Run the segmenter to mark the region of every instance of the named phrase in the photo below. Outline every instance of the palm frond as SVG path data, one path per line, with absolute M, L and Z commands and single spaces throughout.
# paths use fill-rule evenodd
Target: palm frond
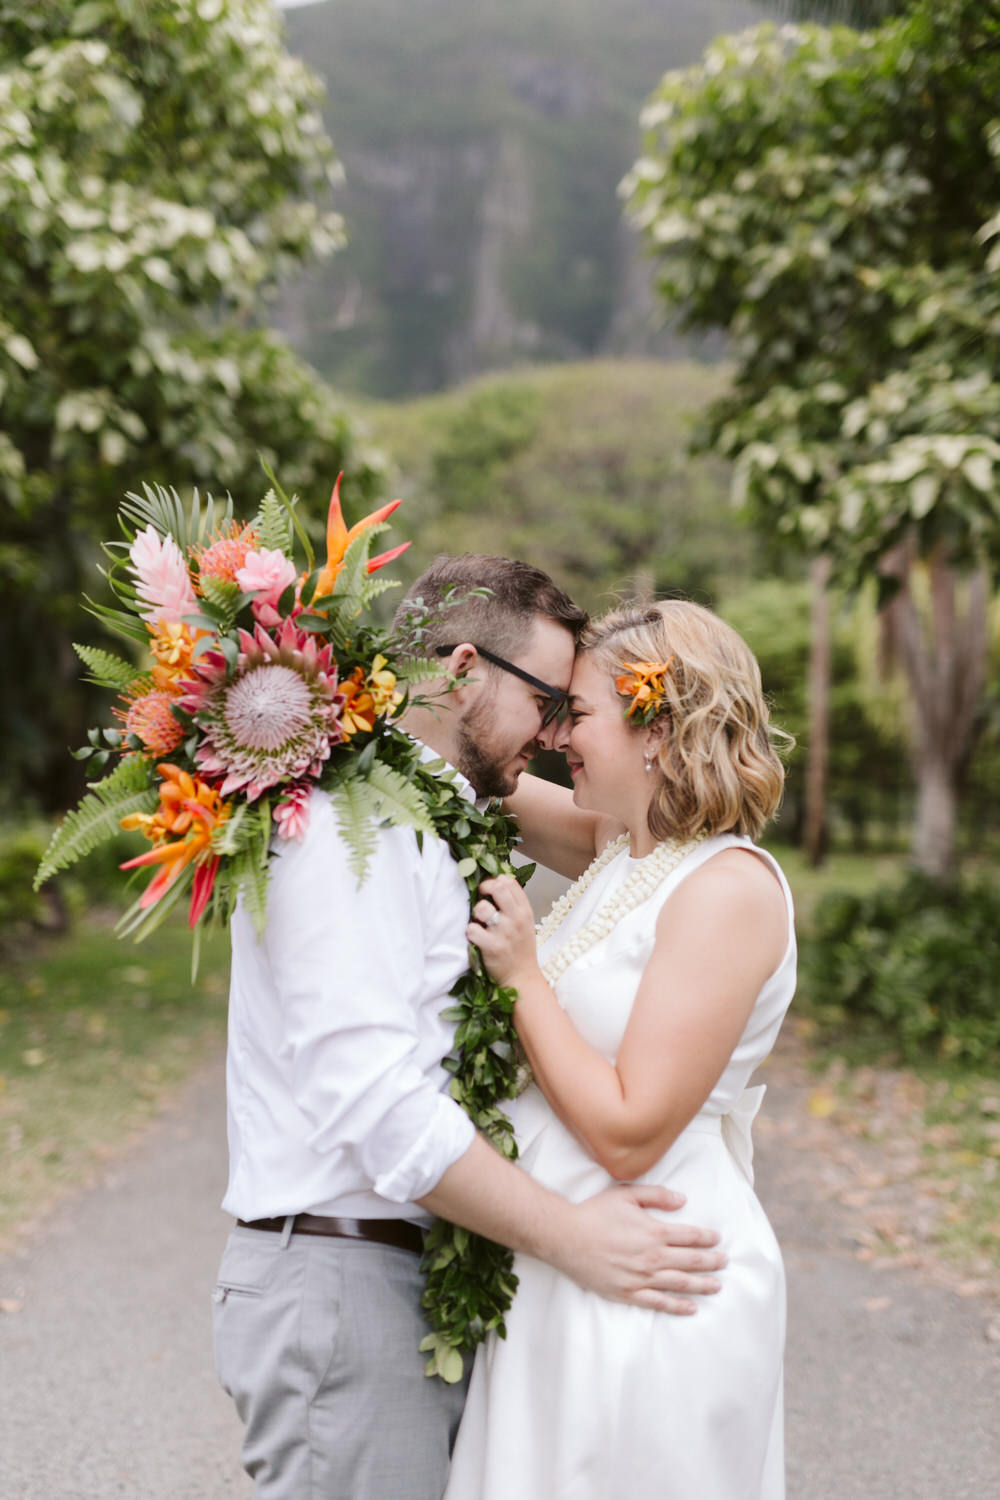
M 209 494 L 202 500 L 197 489 L 193 489 L 190 503 L 187 511 L 176 489 L 143 483 L 143 495 L 128 491 L 120 510 L 140 531 L 151 525 L 162 536 L 172 536 L 185 555 L 193 547 L 202 545 L 210 535 L 232 519 L 234 506 L 230 495 L 223 503 Z
M 87 612 L 100 621 L 105 628 L 125 639 L 148 645 L 149 639 L 149 632 L 144 622 L 134 614 L 97 603 L 85 595 L 85 608 Z

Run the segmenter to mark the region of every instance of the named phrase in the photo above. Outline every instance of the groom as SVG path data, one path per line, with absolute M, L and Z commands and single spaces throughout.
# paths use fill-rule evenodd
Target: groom
M 659 1188 L 620 1187 L 575 1206 L 542 1186 L 488 1145 L 449 1094 L 442 1059 L 451 1049 L 450 1027 L 439 1018 L 452 985 L 467 965 L 468 892 L 446 845 L 398 826 L 380 828 L 367 879 L 359 889 L 327 795 L 314 793 L 305 840 L 283 844 L 273 866 L 266 931 L 260 941 L 242 909 L 234 917 L 227 1084 L 230 1179 L 223 1207 L 238 1219 L 223 1257 L 213 1303 L 218 1371 L 245 1425 L 243 1461 L 262 1500 L 439 1500 L 466 1388 L 423 1375 L 420 1255 L 423 1229 L 435 1214 L 545 1261 L 603 1296 L 676 1312 L 687 1294 L 716 1290 L 715 1234 L 654 1218 L 643 1208 L 678 1209 L 683 1199 Z M 430 706 L 410 708 L 402 727 L 459 771 L 462 796 L 501 797 L 512 792 L 563 700 L 585 616 L 545 574 L 508 558 L 439 558 L 407 595 L 431 610 L 420 651 L 438 655 L 456 683 Z

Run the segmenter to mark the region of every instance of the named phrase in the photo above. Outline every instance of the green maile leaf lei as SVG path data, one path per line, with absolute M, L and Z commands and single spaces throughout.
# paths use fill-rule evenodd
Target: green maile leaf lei
M 432 1329 L 419 1346 L 429 1356 L 426 1371 L 452 1384 L 462 1378 L 465 1353 L 471 1353 L 492 1329 L 505 1336 L 505 1318 L 517 1286 L 510 1250 L 440 1218 L 427 1233 L 422 1268 L 426 1279 L 422 1304 Z M 451 1004 L 441 1014 L 455 1025 L 453 1049 L 443 1064 L 451 1076 L 450 1093 L 478 1129 L 504 1157 L 513 1161 L 518 1154 L 512 1122 L 501 1105 L 518 1093 L 520 1064 L 513 1018 L 516 991 L 497 984 L 489 975 L 475 946 L 469 945 L 469 966 L 451 989 Z M 418 744 L 394 726 L 386 726 L 379 738 L 376 768 L 393 771 L 408 784 L 423 817 L 406 818 L 396 798 L 382 810 L 395 822 L 410 821 L 419 843 L 429 830 L 446 843 L 468 888 L 471 909 L 483 880 L 503 873 L 525 883 L 534 866 L 513 867 L 510 855 L 519 837 L 515 821 L 493 805 L 481 810 L 460 791 L 454 771 L 441 759 L 422 760 Z M 338 812 L 342 834 L 353 844 L 357 836 L 345 812 Z M 359 780 L 354 777 L 351 795 L 356 797 Z

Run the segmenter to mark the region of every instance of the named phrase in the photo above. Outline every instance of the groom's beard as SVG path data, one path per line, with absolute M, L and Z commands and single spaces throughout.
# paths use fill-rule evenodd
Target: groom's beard
M 510 763 L 524 746 L 501 746 L 497 744 L 497 722 L 492 703 L 479 701 L 458 724 L 458 744 L 457 767 L 468 779 L 479 796 L 502 798 L 513 794 L 517 788 L 519 772 L 511 769 Z

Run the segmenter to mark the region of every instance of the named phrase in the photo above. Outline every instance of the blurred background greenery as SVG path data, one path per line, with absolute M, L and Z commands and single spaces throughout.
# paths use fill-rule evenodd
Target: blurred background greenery
M 1000 7 L 995 0 L 755 2 L 740 0 L 496 0 L 327 0 L 282 12 L 264 0 L 0 0 L 0 613 L 8 662 L 0 756 L 0 934 L 7 976 L 0 1011 L 0 1106 L 23 1134 L 42 1077 L 89 1079 L 79 1051 L 91 1046 L 140 1108 L 149 1068 L 175 1037 L 219 1033 L 225 951 L 212 952 L 201 990 L 185 989 L 184 964 L 138 985 L 151 959 L 102 958 L 117 875 L 105 861 L 35 896 L 28 879 L 54 819 L 83 789 L 69 750 L 109 714 L 106 698 L 82 682 L 71 642 L 98 640 L 80 596 L 102 590 L 96 568 L 121 494 L 148 481 L 235 495 L 239 512 L 258 502 L 264 457 L 319 521 L 336 471 L 355 516 L 388 491 L 403 495 L 404 582 L 441 550 L 503 550 L 548 567 L 593 611 L 627 594 L 685 593 L 720 610 L 756 650 L 776 720 L 797 737 L 775 841 L 801 896 L 807 962 L 801 998 L 819 1042 L 930 1068 L 988 1071 L 1000 1054 L 998 846 L 1000 470 Z

